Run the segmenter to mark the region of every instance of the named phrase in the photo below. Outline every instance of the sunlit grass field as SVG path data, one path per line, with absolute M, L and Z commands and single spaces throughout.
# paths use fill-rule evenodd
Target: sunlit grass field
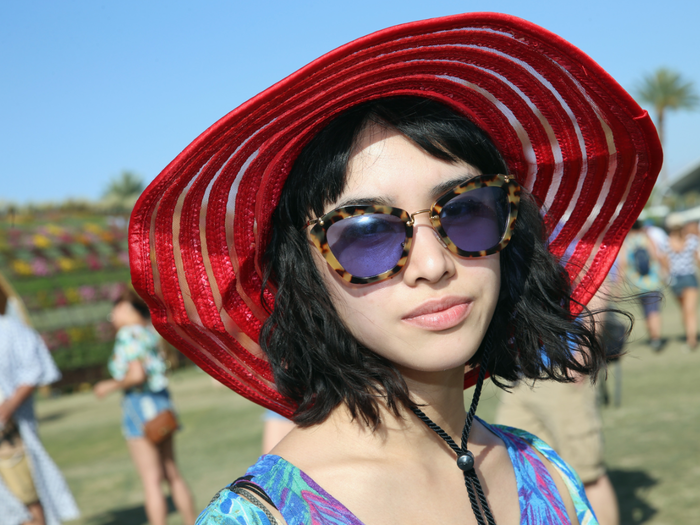
M 628 355 L 621 360 L 622 394 L 620 407 L 602 407 L 608 468 L 619 498 L 623 524 L 690 525 L 700 523 L 700 352 L 683 353 L 679 337 L 682 333 L 678 308 L 670 297 L 664 305 L 664 335 L 671 339 L 664 352 L 654 355 L 646 345 L 643 324 L 638 322 L 627 346 Z M 57 398 L 37 400 L 41 436 L 49 452 L 63 471 L 83 513 L 72 525 L 140 525 L 146 523 L 141 486 L 120 431 L 119 395 L 100 402 L 89 393 L 77 393 Z M 218 490 L 241 475 L 259 455 L 262 426 L 262 409 L 213 382 L 207 375 L 195 369 L 187 369 L 171 376 L 172 393 L 184 426 L 176 439 L 178 462 L 194 493 L 198 509 L 203 508 Z M 486 387 L 478 413 L 483 419 L 492 420 L 499 392 L 490 384 Z M 169 525 L 182 524 L 174 509 L 169 516 Z M 635 305 L 629 305 L 632 312 L 640 314 Z

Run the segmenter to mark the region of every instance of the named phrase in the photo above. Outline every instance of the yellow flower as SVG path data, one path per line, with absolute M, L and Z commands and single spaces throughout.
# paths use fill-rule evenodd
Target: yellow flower
M 38 248 L 47 248 L 52 245 L 51 244 L 51 240 L 47 237 L 43 235 L 39 234 L 34 234 L 33 239 L 34 245 Z
M 69 328 L 66 330 L 72 343 L 76 343 L 80 342 L 84 339 L 83 334 L 83 330 L 80 328 L 75 327 L 73 328 Z
M 20 275 L 32 275 L 33 273 L 30 264 L 25 261 L 17 259 L 13 261 L 12 265 L 15 272 Z
M 86 231 L 90 232 L 94 234 L 98 234 L 101 233 L 102 229 L 100 226 L 94 223 L 86 223 L 84 227 Z
M 42 290 L 37 293 L 37 300 L 42 308 L 48 308 L 53 306 L 53 298 L 49 296 L 48 290 Z
M 65 291 L 65 295 L 67 300 L 70 304 L 79 303 L 81 300 L 80 294 L 76 288 L 67 288 Z
M 65 230 L 61 227 L 54 224 L 50 224 L 46 226 L 47 231 L 51 234 L 55 236 L 59 236 L 63 234 Z
M 65 257 L 60 257 L 57 262 L 62 271 L 67 272 L 74 270 L 76 267 L 76 263 L 72 259 Z

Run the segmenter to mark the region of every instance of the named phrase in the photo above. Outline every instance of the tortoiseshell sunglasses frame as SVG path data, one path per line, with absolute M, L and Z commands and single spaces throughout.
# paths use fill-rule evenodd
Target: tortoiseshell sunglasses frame
M 471 179 L 453 188 L 439 197 L 431 207 L 410 214 L 403 209 L 380 205 L 372 205 L 368 206 L 352 205 L 335 209 L 318 218 L 309 220 L 304 227 L 313 226 L 310 231 L 311 240 L 332 269 L 344 280 L 353 284 L 370 284 L 388 279 L 400 272 L 407 263 L 412 244 L 414 216 L 428 212 L 432 226 L 438 234 L 449 251 L 461 257 L 474 258 L 487 256 L 498 252 L 505 248 L 511 239 L 517 217 L 521 190 L 521 186 L 512 176 L 498 174 L 496 175 L 481 175 Z M 394 267 L 380 274 L 369 277 L 358 277 L 349 273 L 336 258 L 329 247 L 326 234 L 331 225 L 344 219 L 369 214 L 379 214 L 392 215 L 401 219 L 405 225 L 405 239 L 401 256 Z M 508 208 L 508 223 L 501 241 L 490 249 L 477 251 L 464 251 L 457 247 L 448 237 L 440 221 L 440 213 L 445 205 L 454 198 L 460 195 L 484 187 L 501 187 L 506 193 Z

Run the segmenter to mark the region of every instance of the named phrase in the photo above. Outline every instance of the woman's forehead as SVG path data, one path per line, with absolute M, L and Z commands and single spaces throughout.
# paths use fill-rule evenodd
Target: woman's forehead
M 435 198 L 459 183 L 480 174 L 480 170 L 462 161 L 452 162 L 433 157 L 399 132 L 376 125 L 366 127 L 359 135 L 348 162 L 348 171 L 344 190 L 332 207 L 351 203 L 360 205 L 366 201 L 370 204 L 395 205 L 407 192 Z

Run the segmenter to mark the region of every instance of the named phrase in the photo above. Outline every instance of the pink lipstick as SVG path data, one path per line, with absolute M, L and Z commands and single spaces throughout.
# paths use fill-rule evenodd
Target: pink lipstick
M 461 323 L 469 314 L 472 302 L 463 298 L 446 298 L 444 299 L 427 301 L 417 308 L 402 318 L 404 322 L 423 329 L 434 331 L 440 331 L 449 329 Z

